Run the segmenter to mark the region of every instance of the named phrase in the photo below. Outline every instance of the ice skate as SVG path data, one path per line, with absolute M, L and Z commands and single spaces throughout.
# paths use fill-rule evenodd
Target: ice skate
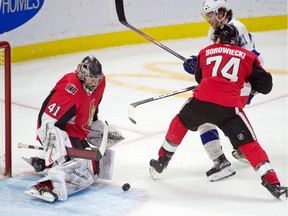
M 162 157 L 161 158 L 160 156 L 158 160 L 152 159 L 150 161 L 150 166 L 149 171 L 152 179 L 155 180 L 156 180 L 159 174 L 163 172 L 163 171 L 167 166 L 169 162 L 169 160 Z
M 51 190 L 48 189 L 44 186 L 36 186 L 38 185 L 31 187 L 30 189 L 24 192 L 24 193 L 32 196 L 43 200 L 49 202 L 55 202 L 58 198 L 57 194 L 56 194 Z
M 244 155 L 239 149 L 234 149 L 232 152 L 232 156 L 239 161 L 245 163 L 249 164 L 249 162 Z
M 280 185 L 276 184 L 271 185 L 269 181 L 266 179 L 262 181 L 262 185 L 276 198 L 279 199 L 284 199 L 286 197 L 287 200 L 288 196 L 287 187 L 281 187 Z
M 231 164 L 226 158 L 224 154 L 223 154 L 218 157 L 218 158 L 214 160 L 214 165 L 210 170 L 206 172 L 206 174 L 208 178 L 211 182 L 222 180 L 222 179 L 227 178 L 236 174 L 236 172 L 231 168 Z

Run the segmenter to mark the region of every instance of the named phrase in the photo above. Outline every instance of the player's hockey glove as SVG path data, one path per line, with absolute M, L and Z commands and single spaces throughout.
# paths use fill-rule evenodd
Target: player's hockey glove
M 192 55 L 192 56 L 185 61 L 184 62 L 183 64 L 184 70 L 190 74 L 194 75 L 196 67 L 197 67 L 197 56 Z
M 251 102 L 253 98 L 257 93 L 258 95 L 258 92 L 254 90 L 251 90 L 251 91 L 248 98 L 247 104 L 248 106 Z

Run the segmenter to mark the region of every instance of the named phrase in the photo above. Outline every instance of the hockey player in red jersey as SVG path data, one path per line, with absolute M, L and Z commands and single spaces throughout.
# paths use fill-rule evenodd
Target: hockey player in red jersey
M 172 120 L 162 145 L 158 153 L 159 157 L 157 160 L 153 159 L 150 162 L 150 173 L 153 179 L 166 168 L 178 146 L 182 141 L 188 130 L 197 131 L 198 127 L 205 123 L 210 123 L 214 124 L 222 130 L 229 138 L 234 148 L 238 148 L 243 153 L 254 169 L 259 175 L 262 181 L 262 185 L 267 188 L 274 197 L 279 198 L 282 194 L 287 193 L 287 187 L 281 187 L 275 171 L 273 169 L 266 153 L 259 144 L 251 125 L 244 112 L 240 94 L 242 88 L 245 82 L 249 81 L 253 89 L 258 92 L 264 94 L 268 94 L 272 88 L 272 76 L 261 67 L 259 60 L 253 53 L 237 46 L 238 32 L 236 26 L 226 25 L 217 28 L 213 34 L 213 40 L 215 44 L 208 46 L 200 51 L 198 57 L 198 62 L 195 74 L 195 78 L 199 85 L 192 98 L 188 99 L 179 113 Z
M 237 29 L 239 33 L 239 41 L 238 39 L 239 46 L 257 55 L 262 65 L 263 65 L 263 59 L 259 52 L 255 50 L 255 44 L 252 36 L 248 31 L 245 25 L 238 20 L 234 18 L 232 9 L 229 6 L 227 0 L 206 0 L 203 4 L 201 15 L 203 16 L 210 26 L 208 33 L 208 39 L 212 41 L 212 35 L 215 29 L 219 26 L 225 24 L 234 25 Z M 220 142 L 219 134 L 215 125 L 206 123 L 208 124 L 204 124 L 198 128 L 203 146 L 207 153 L 210 159 L 213 161 L 214 165 L 211 169 L 206 172 L 206 174 L 210 181 L 216 181 L 232 176 L 236 173 L 231 167 L 231 163 L 229 161 L 226 157 L 222 149 Z M 258 93 L 251 89 L 251 86 L 248 81 L 241 90 L 241 97 L 243 101 L 243 105 L 249 104 L 254 96 L 254 95 Z M 197 56 L 193 55 L 183 63 L 184 70 L 190 74 L 193 74 L 197 64 Z M 248 162 L 241 152 L 237 149 L 234 149 L 232 152 L 233 157 L 242 162 L 248 163 Z
M 86 56 L 78 66 L 75 72 L 68 73 L 59 80 L 46 99 L 43 103 L 38 118 L 38 122 L 37 137 L 44 148 L 41 156 L 33 157 L 30 160 L 36 172 L 46 171 L 47 175 L 25 193 L 52 203 L 56 200 L 66 200 L 69 195 L 88 187 L 98 178 L 108 179 L 111 178 L 111 167 L 105 167 L 105 164 L 113 164 L 114 154 L 112 150 L 106 148 L 106 155 L 99 161 L 67 157 L 66 147 L 72 147 L 78 149 L 88 149 L 92 146 L 97 146 L 101 143 L 103 130 L 104 126 L 102 121 L 98 119 L 98 113 L 99 105 L 103 96 L 106 83 L 105 77 L 102 71 L 102 66 L 98 60 L 93 56 Z M 115 144 L 123 139 L 121 133 L 111 126 L 108 126 L 108 146 Z M 106 163 L 102 160 L 110 160 L 111 163 Z

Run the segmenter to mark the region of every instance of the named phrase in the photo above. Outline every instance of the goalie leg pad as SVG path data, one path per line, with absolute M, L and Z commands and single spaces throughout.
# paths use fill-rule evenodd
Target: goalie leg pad
M 57 194 L 59 200 L 66 200 L 68 196 L 65 182 L 65 174 L 63 170 L 59 167 L 56 166 L 55 168 L 51 168 L 48 172 L 48 176 L 49 178 L 52 182 L 53 188 L 53 192 Z
M 90 186 L 94 181 L 95 175 L 94 177 L 93 171 L 92 160 L 78 159 L 78 158 L 69 161 L 61 165 L 53 167 L 49 170 L 48 175 L 51 181 L 53 186 L 53 190 L 57 195 L 60 200 L 66 200 L 68 196 L 84 189 Z
M 99 160 L 100 166 L 99 180 L 100 179 L 111 180 L 113 175 L 114 163 L 115 151 L 111 149 L 107 149 L 104 155 L 100 161 Z

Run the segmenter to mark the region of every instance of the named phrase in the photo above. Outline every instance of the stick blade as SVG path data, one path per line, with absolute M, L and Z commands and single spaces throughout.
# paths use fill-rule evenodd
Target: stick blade
M 130 120 L 132 123 L 136 124 L 134 113 L 135 113 L 135 107 L 134 106 L 130 104 L 128 107 L 128 116 Z

